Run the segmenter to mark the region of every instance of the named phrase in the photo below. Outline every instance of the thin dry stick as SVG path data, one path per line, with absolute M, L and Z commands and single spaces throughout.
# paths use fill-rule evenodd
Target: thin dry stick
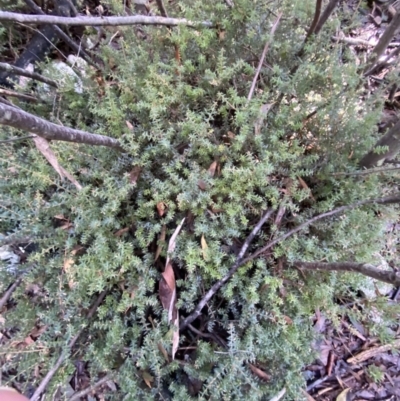
M 360 201 L 350 205 L 340 207 L 328 212 L 320 214 L 301 224 L 280 237 L 267 243 L 266 245 L 244 259 L 243 256 L 255 234 L 252 236 L 253 232 L 257 233 L 263 224 L 260 225 L 266 216 L 258 224 L 245 242 L 239 255 L 235 263 L 224 277 L 214 284 L 206 294 L 200 301 L 195 309 L 182 323 L 179 330 L 182 330 L 195 320 L 200 314 L 203 308 L 215 294 L 233 275 L 239 267 L 254 259 L 280 242 L 295 234 L 311 224 L 319 220 L 339 213 L 344 211 L 353 209 L 360 206 L 374 203 L 381 204 L 400 203 L 400 193 L 397 193 L 391 196 L 383 198 Z M 243 249 L 247 242 L 247 246 L 242 253 Z M 273 214 L 271 210 L 267 212 Z
M 320 17 L 322 5 L 322 0 L 316 0 L 316 4 L 314 16 L 313 20 L 309 29 L 306 35 L 305 42 L 307 42 L 309 38 L 314 32 Z
M 8 140 L 0 140 L 0 143 L 7 143 L 14 142 L 22 140 L 31 139 L 36 137 L 36 135 L 33 135 L 29 136 L 21 137 L 6 139 Z
M 31 395 L 30 401 L 37 401 L 49 383 L 69 354 L 79 337 L 83 331 L 82 328 L 69 342 L 66 349 L 62 351 L 61 355 L 60 355 L 55 364 L 46 375 L 32 396 Z M 101 302 L 102 302 L 108 291 L 104 290 L 99 296 L 89 311 L 87 315 L 87 319 L 90 319 L 94 314 Z
M 91 65 L 100 70 L 103 70 L 97 63 L 93 61 L 90 55 L 76 43 L 58 26 L 54 25 L 54 29 L 58 37 L 70 46 L 74 50 L 87 62 Z M 25 0 L 25 3 L 35 12 L 40 15 L 46 15 L 41 8 L 37 6 L 33 0 Z
M 37 98 L 32 96 L 23 94 L 10 90 L 2 89 L 0 87 L 0 95 L 5 96 L 9 96 L 18 98 L 24 100 L 36 102 L 40 101 L 41 100 Z
M 220 288 L 230 279 L 237 270 L 243 263 L 241 262 L 247 250 L 254 238 L 257 234 L 263 225 L 272 214 L 274 209 L 268 209 L 265 213 L 245 241 L 237 257 L 236 261 L 225 276 L 213 285 L 211 288 L 201 300 L 195 309 L 188 317 L 184 319 L 180 326 L 180 330 L 184 329 L 196 319 L 200 314 L 203 308 Z
M 253 95 L 258 78 L 259 75 L 270 44 L 273 38 L 273 36 L 279 24 L 280 19 L 282 15 L 282 13 L 281 12 L 278 16 L 271 29 L 269 37 L 266 43 L 257 68 L 255 76 L 254 76 L 252 84 L 248 95 L 247 102 L 248 103 L 251 99 Z
M 15 290 L 19 285 L 22 281 L 22 276 L 21 276 L 9 287 L 1 298 L 0 301 L 0 310 L 2 309 L 9 299 Z
M 90 385 L 84 389 L 78 392 L 77 392 L 70 397 L 68 401 L 77 401 L 81 399 L 81 398 L 85 396 L 98 387 L 99 387 L 107 382 L 113 378 L 113 374 L 108 374 L 97 382 L 92 385 Z
M 390 351 L 394 348 L 399 348 L 400 346 L 400 339 L 396 339 L 393 344 L 388 344 L 374 348 L 366 350 L 355 356 L 348 359 L 347 358 L 347 363 L 352 364 L 357 364 L 365 361 L 380 354 L 385 352 Z
M 345 262 L 328 263 L 324 262 L 308 262 L 296 261 L 292 264 L 297 267 L 312 270 L 339 271 L 356 272 L 361 274 L 392 285 L 396 286 L 400 286 L 400 275 L 396 274 L 393 270 L 383 270 L 376 267 L 367 263 Z
M 47 84 L 56 88 L 58 87 L 57 82 L 49 78 L 43 76 L 37 73 L 26 70 L 12 65 L 7 63 L 0 62 L 0 70 L 15 74 L 16 75 L 24 76 L 39 81 L 43 82 Z
M 301 224 L 280 237 L 276 239 L 271 241 L 263 247 L 247 257 L 247 258 L 242 260 L 241 264 L 244 264 L 254 259 L 280 242 L 302 230 L 311 224 L 326 217 L 329 217 L 342 212 L 353 209 L 357 207 L 374 203 L 381 204 L 400 203 L 400 192 L 393 195 L 383 198 L 373 199 L 361 201 L 355 203 L 350 205 L 342 206 L 325 213 L 320 214 Z
M 376 173 L 383 173 L 400 169 L 400 167 L 390 167 L 388 168 L 373 168 L 365 170 L 352 172 L 343 172 L 333 173 L 330 175 L 335 176 L 361 176 Z
M 156 16 L 152 16 L 136 15 L 132 16 L 98 17 L 86 17 L 82 16 L 78 17 L 66 17 L 47 15 L 29 15 L 17 13 L 0 11 L 0 21 L 7 21 L 24 23 L 29 24 L 54 24 L 74 26 L 117 26 L 142 24 L 143 25 L 155 25 L 172 26 L 185 25 L 191 27 L 213 27 L 212 23 L 208 21 L 193 21 L 182 18 L 167 18 Z

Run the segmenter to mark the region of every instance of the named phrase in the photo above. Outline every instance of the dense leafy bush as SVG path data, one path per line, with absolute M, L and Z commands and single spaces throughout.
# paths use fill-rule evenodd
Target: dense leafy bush
M 109 397 L 116 400 L 263 399 L 286 387 L 290 399 L 302 399 L 298 389 L 305 384 L 300 369 L 315 357 L 310 346 L 314 335 L 310 318 L 318 308 L 335 321 L 343 312 L 337 298 L 353 300 L 364 279 L 351 274 L 313 272 L 305 274 L 291 267 L 291 261 L 373 261 L 385 245 L 385 225 L 394 209 L 367 205 L 317 223 L 240 268 L 233 278 L 216 294 L 193 325 L 206 333 L 217 333 L 213 340 L 187 329 L 180 333 L 180 348 L 174 361 L 166 360 L 163 350 L 171 353 L 171 330 L 158 296 L 158 283 L 164 268 L 168 240 L 182 219 L 186 219 L 172 257 L 177 284 L 178 307 L 183 318 L 193 310 L 204 293 L 229 270 L 235 259 L 235 252 L 267 208 L 285 207 L 285 217 L 279 226 L 270 219 L 252 245 L 254 250 L 316 214 L 362 199 L 384 196 L 390 189 L 390 180 L 374 174 L 358 177 L 334 174 L 356 170 L 359 159 L 373 146 L 380 107 L 379 95 L 365 100 L 355 60 L 345 45 L 330 42 L 330 35 L 340 21 L 332 17 L 321 34 L 308 42 L 300 58 L 299 52 L 314 11 L 314 1 L 282 1 L 236 0 L 233 9 L 221 2 L 200 0 L 169 3 L 169 14 L 194 20 L 211 20 L 219 29 L 123 27 L 114 47 L 104 44 L 101 56 L 106 62 L 106 74 L 97 77 L 89 68 L 84 79 L 84 95 L 75 94 L 72 83 L 46 104 L 22 107 L 53 121 L 120 139 L 126 152 L 61 142 L 50 143 L 59 161 L 84 186 L 80 192 L 67 181 L 63 181 L 31 143 L 4 143 L 1 152 L 1 231 L 10 238 L 29 237 L 34 246 L 26 264 L 33 267 L 13 296 L 13 303 L 3 315 L 5 328 L 13 331 L 13 342 L 8 342 L 1 357 L 4 380 L 35 385 L 50 368 L 74 335 L 84 329 L 71 353 L 47 389 L 49 400 L 59 386 L 62 391 L 75 369 L 74 361 L 85 361 L 93 381 L 102 373 L 115 372 L 119 389 Z M 258 61 L 278 11 L 284 12 L 266 58 L 258 87 L 250 103 L 246 100 Z M 21 344 L 34 327 L 48 327 L 34 343 L 22 349 Z M 92 319 L 86 317 L 91 304 L 104 289 L 108 293 Z M 16 276 L 3 267 L 1 290 L 5 290 Z M 249 362 L 269 374 L 270 382 L 263 382 L 250 368 Z M 385 324 L 370 328 L 385 336 L 391 315 Z M 364 304 L 355 314 L 367 314 L 369 306 Z M 7 139 L 14 131 L 3 129 L 0 135 Z M 160 258 L 156 259 L 159 244 L 162 248 Z

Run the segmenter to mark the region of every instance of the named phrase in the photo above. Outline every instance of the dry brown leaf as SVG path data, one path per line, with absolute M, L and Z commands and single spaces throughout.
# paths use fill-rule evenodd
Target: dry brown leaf
M 30 338 L 31 337 L 35 339 L 37 338 L 46 331 L 48 327 L 47 325 L 44 325 L 40 327 L 35 327 L 31 330 L 30 334 Z
M 121 229 L 120 229 L 113 234 L 117 237 L 121 237 L 124 234 L 129 231 L 130 227 L 126 227 Z
M 32 138 L 36 146 L 36 147 L 52 166 L 56 171 L 59 175 L 61 179 L 67 178 L 79 191 L 83 188 L 74 177 L 59 164 L 56 156 L 52 150 L 51 150 L 49 142 L 46 139 L 39 136 L 34 136 L 36 137 Z
M 343 390 L 338 396 L 336 399 L 336 401 L 347 401 L 347 395 L 350 390 L 350 388 L 346 388 L 348 389 Z
M 32 336 L 28 336 L 24 339 L 24 343 L 28 346 L 33 344 L 36 342 L 30 337 Z
M 142 377 L 146 384 L 149 388 L 153 388 L 152 387 L 151 383 L 154 381 L 154 377 L 149 373 L 146 371 L 141 371 Z
M 128 128 L 130 131 L 134 131 L 134 126 L 127 120 L 126 119 L 126 124 Z
M 179 315 L 176 306 L 176 285 L 174 273 L 170 258 L 170 254 L 174 251 L 176 244 L 176 239 L 183 225 L 185 218 L 184 218 L 176 229 L 171 237 L 168 247 L 168 254 L 166 262 L 166 266 L 159 284 L 159 291 L 160 299 L 164 309 L 168 311 L 168 322 L 174 326 L 173 330 L 172 347 L 172 359 L 174 359 L 179 343 Z
M 129 178 L 129 182 L 132 184 L 136 184 L 139 178 L 142 169 L 143 168 L 139 166 L 135 166 L 130 173 Z
M 157 343 L 159 351 L 160 351 L 163 355 L 166 361 L 169 362 L 169 358 L 168 354 L 166 350 L 161 343 Z
M 158 202 L 157 205 L 156 205 L 159 216 L 161 217 L 163 216 L 165 212 L 166 206 L 164 202 Z
M 315 199 L 310 189 L 305 181 L 299 176 L 298 179 L 302 188 L 308 191 L 309 191 L 310 196 L 313 201 L 315 201 Z
M 269 381 L 271 380 L 271 376 L 266 373 L 265 372 L 254 365 L 250 363 L 248 363 L 248 365 L 251 371 L 257 376 L 261 379 L 265 381 Z
M 202 235 L 201 240 L 201 245 L 203 257 L 203 259 L 207 261 L 208 259 L 208 251 L 209 251 L 207 243 L 205 239 L 204 235 Z
M 212 162 L 209 168 L 208 167 L 208 172 L 211 177 L 214 177 L 218 164 L 215 160 L 213 163 Z
M 207 188 L 207 184 L 204 180 L 200 179 L 197 184 L 200 190 L 205 191 Z
M 160 255 L 164 245 L 166 237 L 166 225 L 163 225 L 161 231 L 159 239 L 155 257 L 155 262 L 159 257 Z

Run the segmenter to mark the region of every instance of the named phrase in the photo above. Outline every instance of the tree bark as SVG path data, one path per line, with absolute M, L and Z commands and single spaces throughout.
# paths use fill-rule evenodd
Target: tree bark
M 0 102 L 0 124 L 9 126 L 36 134 L 49 140 L 57 140 L 99 146 L 107 146 L 122 151 L 123 149 L 118 141 L 110 137 L 100 135 L 57 125 L 48 121 L 16 108 Z
M 296 267 L 313 270 L 340 271 L 356 272 L 375 279 L 384 282 L 391 284 L 395 286 L 400 286 L 400 274 L 394 272 L 389 270 L 382 270 L 372 265 L 364 263 L 346 262 L 331 263 L 313 262 L 305 262 L 297 261 L 292 264 Z
M 192 21 L 181 18 L 167 18 L 155 16 L 145 16 L 141 15 L 127 16 L 103 17 L 86 17 L 80 16 L 75 18 L 46 15 L 29 15 L 18 13 L 0 11 L 0 21 L 7 21 L 24 23 L 29 24 L 53 24 L 75 26 L 117 26 L 141 24 L 144 25 L 156 25 L 173 26 L 184 25 L 194 27 L 213 27 L 212 23 L 208 21 Z
M 400 118 L 395 125 L 384 135 L 378 141 L 375 146 L 387 146 L 388 150 L 384 153 L 377 153 L 372 150 L 366 155 L 362 158 L 360 162 L 360 166 L 365 168 L 378 167 L 382 166 L 385 161 L 393 158 L 399 153 L 400 149 Z

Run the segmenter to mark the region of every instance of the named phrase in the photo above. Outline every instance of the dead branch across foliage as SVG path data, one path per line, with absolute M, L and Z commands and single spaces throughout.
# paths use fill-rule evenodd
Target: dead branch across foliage
M 29 15 L 18 13 L 0 11 L 0 21 L 6 21 L 23 23 L 28 24 L 53 24 L 75 26 L 112 26 L 135 25 L 139 24 L 144 25 L 153 25 L 174 26 L 183 25 L 191 27 L 203 27 L 210 28 L 214 25 L 209 21 L 193 21 L 182 18 L 167 18 L 156 16 L 142 16 L 144 15 L 126 16 L 100 17 L 85 17 L 81 16 L 77 17 L 67 17 L 44 15 Z

